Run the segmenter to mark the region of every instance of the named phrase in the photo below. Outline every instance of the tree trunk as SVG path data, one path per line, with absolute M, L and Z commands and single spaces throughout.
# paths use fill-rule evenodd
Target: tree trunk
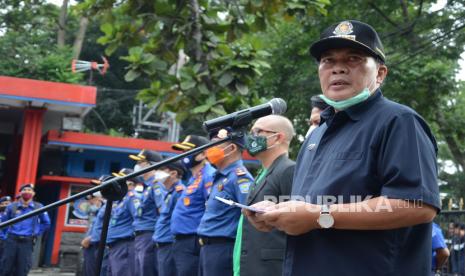
M 460 165 L 462 170 L 464 170 L 465 168 L 465 155 L 460 149 L 460 147 L 456 140 L 453 136 L 453 132 L 448 129 L 447 126 L 448 125 L 443 113 L 440 109 L 437 109 L 437 115 L 435 119 L 439 127 L 439 130 L 444 138 L 455 162 Z
M 73 47 L 73 57 L 74 59 L 78 59 L 80 54 L 85 37 L 86 32 L 89 21 L 88 17 L 83 15 L 80 20 L 80 22 L 79 29 L 74 42 Z
M 195 60 L 196 62 L 200 62 L 202 58 L 202 50 L 201 46 L 202 36 L 200 18 L 200 8 L 197 0 L 191 0 L 190 7 L 191 7 L 192 17 L 194 22 L 193 25 L 193 35 L 195 51 Z
M 69 0 L 63 0 L 62 5 L 60 11 L 58 23 L 57 42 L 58 47 L 63 47 L 65 46 L 66 26 L 67 13 L 68 3 Z

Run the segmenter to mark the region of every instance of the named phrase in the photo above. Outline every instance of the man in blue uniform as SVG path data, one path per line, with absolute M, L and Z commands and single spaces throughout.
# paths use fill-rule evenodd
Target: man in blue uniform
M 5 196 L 1 198 L 0 199 L 0 222 L 2 218 L 2 217 L 6 215 L 6 210 L 7 206 L 11 203 L 11 197 L 9 196 Z M 0 229 L 0 262 L 2 258 L 2 256 L 4 243 L 5 239 L 6 241 L 8 228 L 3 228 L 5 229 Z M 1 262 L 0 264 L 0 268 L 2 266 Z
M 154 151 L 143 149 L 136 155 L 129 155 L 129 158 L 138 162 L 136 164 L 134 167 L 134 171 L 138 171 L 160 161 L 161 155 L 158 153 Z M 150 171 L 144 174 L 143 175 L 144 181 L 147 186 L 150 186 L 154 181 L 154 175 L 156 171 L 154 170 L 155 171 Z
M 152 184 L 148 187 L 144 187 L 142 178 L 137 177 L 134 190 L 135 194 L 132 198 L 130 202 L 132 204 L 133 216 L 134 220 L 133 224 L 135 236 L 134 246 L 135 248 L 135 261 L 136 275 L 145 275 L 149 276 L 153 275 L 157 275 L 157 266 L 153 261 L 155 258 L 155 246 L 152 239 L 156 221 L 158 218 L 162 200 L 161 197 L 157 200 L 154 190 L 158 192 L 161 195 L 160 187 L 156 184 Z M 154 152 L 154 153 L 150 155 L 151 162 L 159 162 L 163 159 L 160 154 Z M 126 175 L 126 172 L 121 172 L 121 175 Z
M 321 124 L 309 136 L 302 146 L 297 160 L 292 190 L 293 200 L 268 207 L 263 215 L 245 212 L 252 223 L 258 228 L 265 231 L 275 228 L 285 231 L 289 235 L 283 271 L 285 275 L 385 275 L 429 275 L 431 266 L 431 222 L 440 208 L 437 180 L 436 142 L 427 124 L 414 110 L 386 99 L 379 89 L 387 74 L 383 47 L 376 31 L 370 25 L 354 20 L 348 20 L 332 25 L 321 34 L 321 39 L 311 46 L 310 52 L 319 63 L 318 73 L 323 94 L 322 99 L 331 106 L 321 113 Z M 271 203 L 261 202 L 252 206 L 260 208 Z
M 447 260 L 450 255 L 450 253 L 445 241 L 442 231 L 439 225 L 433 222 L 432 235 L 432 274 L 438 273 L 440 275 L 442 271 L 442 268 L 447 261 Z
M 83 249 L 83 270 L 85 275 L 95 275 L 97 267 L 96 260 L 98 249 L 98 244 L 100 240 L 100 236 L 103 222 L 104 207 L 102 210 L 103 201 L 102 196 L 100 192 L 95 193 L 87 197 L 89 203 L 88 214 L 88 230 L 85 238 L 81 241 L 81 245 Z M 92 180 L 91 183 L 97 185 L 111 177 L 107 175 L 103 175 L 97 180 Z M 104 265 L 102 261 L 101 275 L 106 275 L 106 264 Z M 107 259 L 104 260 L 107 262 Z
M 205 206 L 213 181 L 213 176 L 216 170 L 207 161 L 204 151 L 194 156 L 190 156 L 183 159 L 182 162 L 186 169 L 190 170 L 192 175 L 174 209 L 171 220 L 171 231 L 175 238 L 173 245 L 173 256 L 178 276 L 198 275 L 198 261 L 200 253 L 200 245 L 198 241 L 197 229 L 201 219 L 205 211 Z M 206 144 L 210 141 L 207 138 L 195 135 L 188 135 L 182 143 L 175 144 L 171 147 L 176 150 L 187 151 Z
M 135 181 L 127 181 L 129 190 L 125 197 L 121 200 L 117 201 L 113 203 L 111 217 L 108 232 L 107 241 L 107 245 L 109 249 L 108 254 L 108 258 L 112 276 L 118 276 L 135 275 L 134 254 L 134 242 L 133 213 L 131 201 L 134 196 L 134 192 L 129 189 L 129 188 Z
M 182 164 L 179 160 L 166 165 L 159 170 L 164 176 L 158 181 L 165 186 L 167 192 L 164 196 L 163 205 L 158 219 L 155 226 L 155 231 L 153 236 L 153 240 L 156 244 L 157 248 L 157 252 L 158 274 L 161 276 L 176 276 L 176 271 L 172 254 L 172 245 L 174 238 L 170 226 L 172 213 L 177 202 L 184 188 L 181 180 L 185 172 Z
M 214 147 L 210 148 L 206 151 L 207 158 L 218 170 L 213 180 L 213 186 L 209 197 L 206 204 L 206 210 L 202 218 L 197 232 L 200 237 L 199 240 L 201 247 L 199 263 L 200 274 L 204 276 L 227 275 L 233 275 L 233 258 L 234 241 L 241 210 L 218 201 L 215 197 L 219 197 L 245 204 L 250 184 L 253 183 L 253 178 L 244 166 L 242 162 L 242 152 L 245 144 L 243 139 L 237 139 L 231 142 L 226 142 Z M 217 133 L 212 133 L 212 141 L 227 137 L 227 130 L 222 129 Z
M 2 266 L 0 275 L 12 275 L 12 269 L 16 271 L 15 275 L 23 276 L 27 275 L 32 265 L 32 252 L 36 237 L 42 234 L 50 228 L 50 220 L 48 214 L 45 212 L 37 216 L 19 222 L 9 227 L 7 234 L 8 236 L 4 246 L 4 251 L 1 262 Z M 21 198 L 18 201 L 11 204 L 6 208 L 6 213 L 2 218 L 2 222 L 30 212 L 43 206 L 43 205 L 33 200 L 35 193 L 33 184 L 24 184 L 20 189 Z

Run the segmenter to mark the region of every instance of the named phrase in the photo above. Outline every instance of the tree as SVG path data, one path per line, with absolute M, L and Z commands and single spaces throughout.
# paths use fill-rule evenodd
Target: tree
M 161 111 L 169 110 L 177 112 L 177 118 L 180 122 L 189 117 L 195 117 L 201 120 L 228 113 L 250 104 L 257 104 L 260 100 L 255 92 L 249 89 L 269 66 L 266 60 L 269 56 L 260 41 L 252 34 L 266 29 L 266 27 L 286 18 L 310 16 L 323 12 L 328 0 L 259 1 L 209 1 L 205 0 L 151 1 L 128 1 L 122 2 L 88 0 L 80 7 L 84 10 L 92 10 L 103 18 L 101 30 L 106 34 L 98 41 L 107 45 L 107 53 L 111 54 L 122 45 L 129 45 L 128 55 L 122 58 L 130 63 L 125 79 L 130 82 L 144 75 L 152 80 L 150 86 L 142 91 L 139 97 L 147 102 L 159 102 Z
M 14 0 L 0 3 L 0 31 L 2 34 L 0 37 L 0 54 L 2 57 L 0 64 L 2 75 L 31 78 L 36 79 L 54 81 L 76 83 L 80 81 L 82 76 L 78 74 L 73 74 L 70 69 L 70 64 L 71 56 L 70 49 L 66 47 L 58 48 L 56 45 L 56 20 L 58 17 L 59 11 L 57 7 L 44 1 L 25 1 Z

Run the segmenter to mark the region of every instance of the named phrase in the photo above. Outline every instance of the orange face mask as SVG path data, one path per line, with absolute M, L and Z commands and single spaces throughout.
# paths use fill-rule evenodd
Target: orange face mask
M 219 147 L 215 146 L 216 147 L 212 147 L 206 150 L 206 157 L 211 164 L 216 165 L 220 162 L 225 158 L 225 154 L 224 149 L 223 149 Z

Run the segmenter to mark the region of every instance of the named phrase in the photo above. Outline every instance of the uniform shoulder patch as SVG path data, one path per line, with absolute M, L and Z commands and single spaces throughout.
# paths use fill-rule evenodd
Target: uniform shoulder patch
M 247 172 L 242 168 L 236 168 L 235 172 L 237 173 L 235 174 L 239 176 L 246 175 Z
M 250 182 L 251 180 L 247 178 L 240 178 L 240 180 L 239 178 L 237 182 L 238 184 L 246 182 Z

